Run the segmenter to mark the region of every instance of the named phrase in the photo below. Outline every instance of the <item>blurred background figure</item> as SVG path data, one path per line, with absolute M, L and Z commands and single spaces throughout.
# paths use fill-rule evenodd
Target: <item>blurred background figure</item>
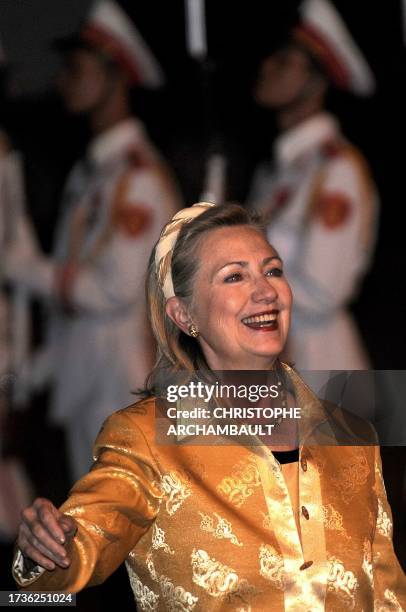
M 279 251 L 285 263 L 286 273 L 294 293 L 294 314 L 287 356 L 301 369 L 368 369 L 369 361 L 347 306 L 356 295 L 363 275 L 368 268 L 374 248 L 377 218 L 377 194 L 364 159 L 342 134 L 337 119 L 325 110 L 326 93 L 331 85 L 359 95 L 370 95 L 374 90 L 374 76 L 339 15 L 328 0 L 305 0 L 300 8 L 300 21 L 285 44 L 262 60 L 255 90 L 256 104 L 274 111 L 280 133 L 274 145 L 274 162 L 260 166 L 255 174 L 248 202 L 264 214 L 268 225 L 269 240 Z
M 45 300 L 49 307 L 49 326 L 46 345 L 28 364 L 22 383 L 36 390 L 47 382 L 52 384 L 51 419 L 66 426 L 72 482 L 89 468 L 93 441 L 104 419 L 114 410 L 133 401 L 131 392 L 142 385 L 152 363 L 154 351 L 145 314 L 144 295 L 144 276 L 150 252 L 162 226 L 179 206 L 178 195 L 169 171 L 138 120 L 131 116 L 129 96 L 132 86 L 156 88 L 163 84 L 163 75 L 159 65 L 134 25 L 120 7 L 110 0 L 102 0 L 94 5 L 86 22 L 78 33 L 57 41 L 56 45 L 62 56 L 63 65 L 58 78 L 59 88 L 68 112 L 88 118 L 92 138 L 84 158 L 75 164 L 66 184 L 56 235 L 54 257 L 47 257 L 25 240 L 15 240 L 8 250 L 5 263 L 5 275 L 13 282 Z
M 33 492 L 22 465 L 18 458 L 6 453 L 6 434 L 7 418 L 13 403 L 18 403 L 24 399 L 12 383 L 27 353 L 29 338 L 29 313 L 28 300 L 25 291 L 18 288 L 6 291 L 4 287 L 0 293 L 0 575 L 5 577 L 9 574 L 6 561 L 17 533 L 18 517 L 27 500 L 32 499 Z M 0 40 L 0 261 L 8 245 L 15 236 L 17 218 L 22 212 L 24 204 L 24 186 L 22 164 L 19 153 L 14 150 L 2 118 L 5 83 L 7 72 L 6 58 Z M 12 588 L 11 579 L 7 585 Z M 7 588 L 3 581 L 2 586 Z

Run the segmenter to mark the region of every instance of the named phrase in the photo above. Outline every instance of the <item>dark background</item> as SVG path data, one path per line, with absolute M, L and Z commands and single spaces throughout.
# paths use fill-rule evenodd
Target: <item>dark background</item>
M 204 159 L 213 144 L 222 145 L 228 160 L 228 199 L 244 202 L 255 163 L 270 154 L 272 141 L 276 133 L 271 115 L 254 107 L 251 94 L 259 59 L 285 36 L 296 18 L 297 0 L 252 0 L 245 2 L 206 0 L 209 59 L 202 65 L 187 56 L 183 0 L 120 0 L 155 53 L 166 73 L 167 83 L 161 92 L 135 91 L 133 97 L 134 110 L 145 122 L 152 137 L 172 165 L 187 204 L 197 201 L 203 185 Z M 366 155 L 374 175 L 381 197 L 381 213 L 378 244 L 373 264 L 352 307 L 375 369 L 406 369 L 406 285 L 405 176 L 405 97 L 406 55 L 402 34 L 401 0 L 367 1 L 336 0 L 335 4 L 369 61 L 377 79 L 377 92 L 369 99 L 358 99 L 348 94 L 332 90 L 328 100 L 328 107 L 339 116 L 344 132 Z M 59 59 L 50 49 L 52 38 L 75 31 L 90 5 L 89 0 L 0 0 L 0 33 L 10 64 L 8 83 L 9 98 L 1 113 L 3 122 L 24 155 L 27 181 L 28 207 L 44 250 L 49 251 L 63 183 L 69 168 L 85 147 L 89 134 L 84 121 L 67 117 L 52 86 Z M 399 454 L 388 448 L 385 460 L 385 474 L 395 515 L 400 522 L 400 508 L 395 500 L 400 485 Z M 52 471 L 49 478 L 37 471 L 35 478 L 42 495 L 55 485 L 62 497 L 63 481 Z M 83 609 L 102 609 L 101 601 L 93 604 L 83 593 Z M 105 593 L 102 598 L 107 609 L 111 609 L 111 602 Z M 125 586 L 112 586 L 108 594 Z M 36 414 L 31 427 L 38 427 Z
M 153 93 L 137 90 L 134 94 L 134 110 L 146 123 L 151 135 L 172 164 L 187 204 L 196 201 L 202 188 L 205 155 L 210 146 L 209 137 L 219 136 L 226 149 L 228 161 L 229 199 L 244 201 L 254 165 L 260 158 L 270 154 L 272 138 L 275 134 L 272 117 L 253 106 L 251 93 L 259 58 L 285 36 L 296 17 L 297 0 L 236 2 L 206 0 L 209 59 L 203 68 L 186 53 L 184 5 L 183 0 L 164 2 L 157 0 L 121 0 L 120 4 L 127 10 L 154 51 L 166 72 L 167 84 L 162 91 Z M 329 108 L 338 114 L 345 134 L 365 153 L 376 179 L 382 203 L 378 246 L 374 263 L 354 308 L 358 322 L 376 368 L 406 369 L 405 344 L 406 285 L 402 272 L 405 264 L 404 193 L 405 91 L 406 55 L 402 37 L 401 0 L 378 2 L 336 0 L 336 5 L 368 59 L 377 79 L 377 92 L 371 99 L 360 99 L 334 90 L 329 97 Z M 0 32 L 10 63 L 9 91 L 13 101 L 6 113 L 6 121 L 26 159 L 30 210 L 44 248 L 49 250 L 63 182 L 67 171 L 86 143 L 87 132 L 84 124 L 65 115 L 52 86 L 59 59 L 50 49 L 52 39 L 76 29 L 91 3 L 87 0 L 0 0 Z

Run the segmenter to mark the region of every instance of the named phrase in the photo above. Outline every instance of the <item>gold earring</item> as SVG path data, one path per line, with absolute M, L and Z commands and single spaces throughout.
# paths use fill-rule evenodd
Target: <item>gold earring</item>
M 190 336 L 194 337 L 192 338 L 196 338 L 199 336 L 199 332 L 195 324 L 192 323 L 189 327 L 188 329 Z

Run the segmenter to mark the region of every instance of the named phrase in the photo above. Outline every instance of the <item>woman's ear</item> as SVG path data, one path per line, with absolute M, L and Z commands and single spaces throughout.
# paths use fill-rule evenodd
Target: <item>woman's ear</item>
M 175 324 L 180 329 L 185 333 L 189 335 L 189 327 L 193 322 L 190 315 L 187 307 L 183 300 L 179 297 L 173 296 L 167 300 L 166 305 L 166 313 Z

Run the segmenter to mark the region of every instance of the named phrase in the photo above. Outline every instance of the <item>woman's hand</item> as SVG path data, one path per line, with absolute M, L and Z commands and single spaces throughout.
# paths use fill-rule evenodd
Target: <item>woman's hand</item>
M 77 529 L 76 523 L 71 517 L 60 512 L 49 500 L 42 498 L 37 498 L 32 505 L 26 508 L 22 513 L 22 521 L 20 525 L 17 544 L 25 558 L 33 561 L 48 570 L 53 570 L 56 566 L 67 568 L 70 562 L 65 549 L 66 542 L 74 536 Z

